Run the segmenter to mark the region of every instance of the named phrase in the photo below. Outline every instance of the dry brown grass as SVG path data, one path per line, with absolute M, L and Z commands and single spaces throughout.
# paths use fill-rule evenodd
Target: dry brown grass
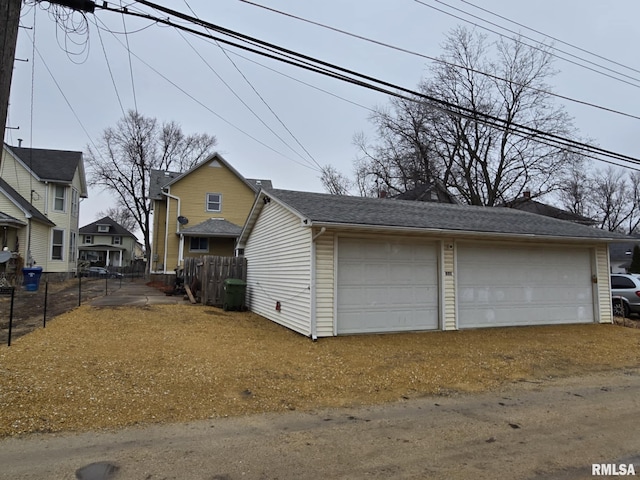
M 0 435 L 116 428 L 143 423 L 184 421 L 229 415 L 380 403 L 429 394 L 448 394 L 455 391 L 483 391 L 510 382 L 639 366 L 640 354 L 640 330 L 611 325 L 592 325 L 495 329 L 466 331 L 354 336 L 321 339 L 316 343 L 251 313 L 226 312 L 207 306 L 160 305 L 142 308 L 101 309 L 85 306 L 58 317 L 47 326 L 17 340 L 11 347 L 0 346 Z

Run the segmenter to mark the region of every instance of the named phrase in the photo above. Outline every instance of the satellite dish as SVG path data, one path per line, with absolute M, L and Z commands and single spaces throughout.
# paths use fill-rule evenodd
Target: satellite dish
M 8 261 L 12 256 L 12 253 L 9 251 L 0 251 L 0 263 L 4 263 Z
M 182 225 L 184 225 L 188 224 L 189 221 L 187 217 L 183 216 L 178 216 L 177 218 L 178 222 Z

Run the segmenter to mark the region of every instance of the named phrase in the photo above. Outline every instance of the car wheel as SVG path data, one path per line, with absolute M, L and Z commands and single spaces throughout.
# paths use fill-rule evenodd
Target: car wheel
M 613 301 L 613 314 L 614 316 L 627 318 L 629 315 L 629 307 L 621 300 L 617 299 Z

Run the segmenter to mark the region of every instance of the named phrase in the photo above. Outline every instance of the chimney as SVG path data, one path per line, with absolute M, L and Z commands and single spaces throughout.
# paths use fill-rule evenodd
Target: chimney
M 523 198 L 528 199 L 532 198 L 531 197 L 531 192 L 528 190 L 527 190 L 523 192 Z
M 18 147 L 21 148 L 23 140 L 24 139 L 18 138 Z
M 386 198 L 387 196 L 387 191 L 385 190 L 381 190 L 379 193 L 379 198 Z

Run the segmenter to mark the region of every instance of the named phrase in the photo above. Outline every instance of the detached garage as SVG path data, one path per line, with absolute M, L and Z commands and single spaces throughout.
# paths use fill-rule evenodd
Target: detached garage
M 247 283 L 247 304 L 252 311 L 312 338 L 347 334 L 456 329 L 507 326 L 577 323 L 610 323 L 612 319 L 609 280 L 608 243 L 623 240 L 623 236 L 589 227 L 511 209 L 342 196 L 281 190 L 262 190 L 258 196 L 237 245 L 248 260 Z

